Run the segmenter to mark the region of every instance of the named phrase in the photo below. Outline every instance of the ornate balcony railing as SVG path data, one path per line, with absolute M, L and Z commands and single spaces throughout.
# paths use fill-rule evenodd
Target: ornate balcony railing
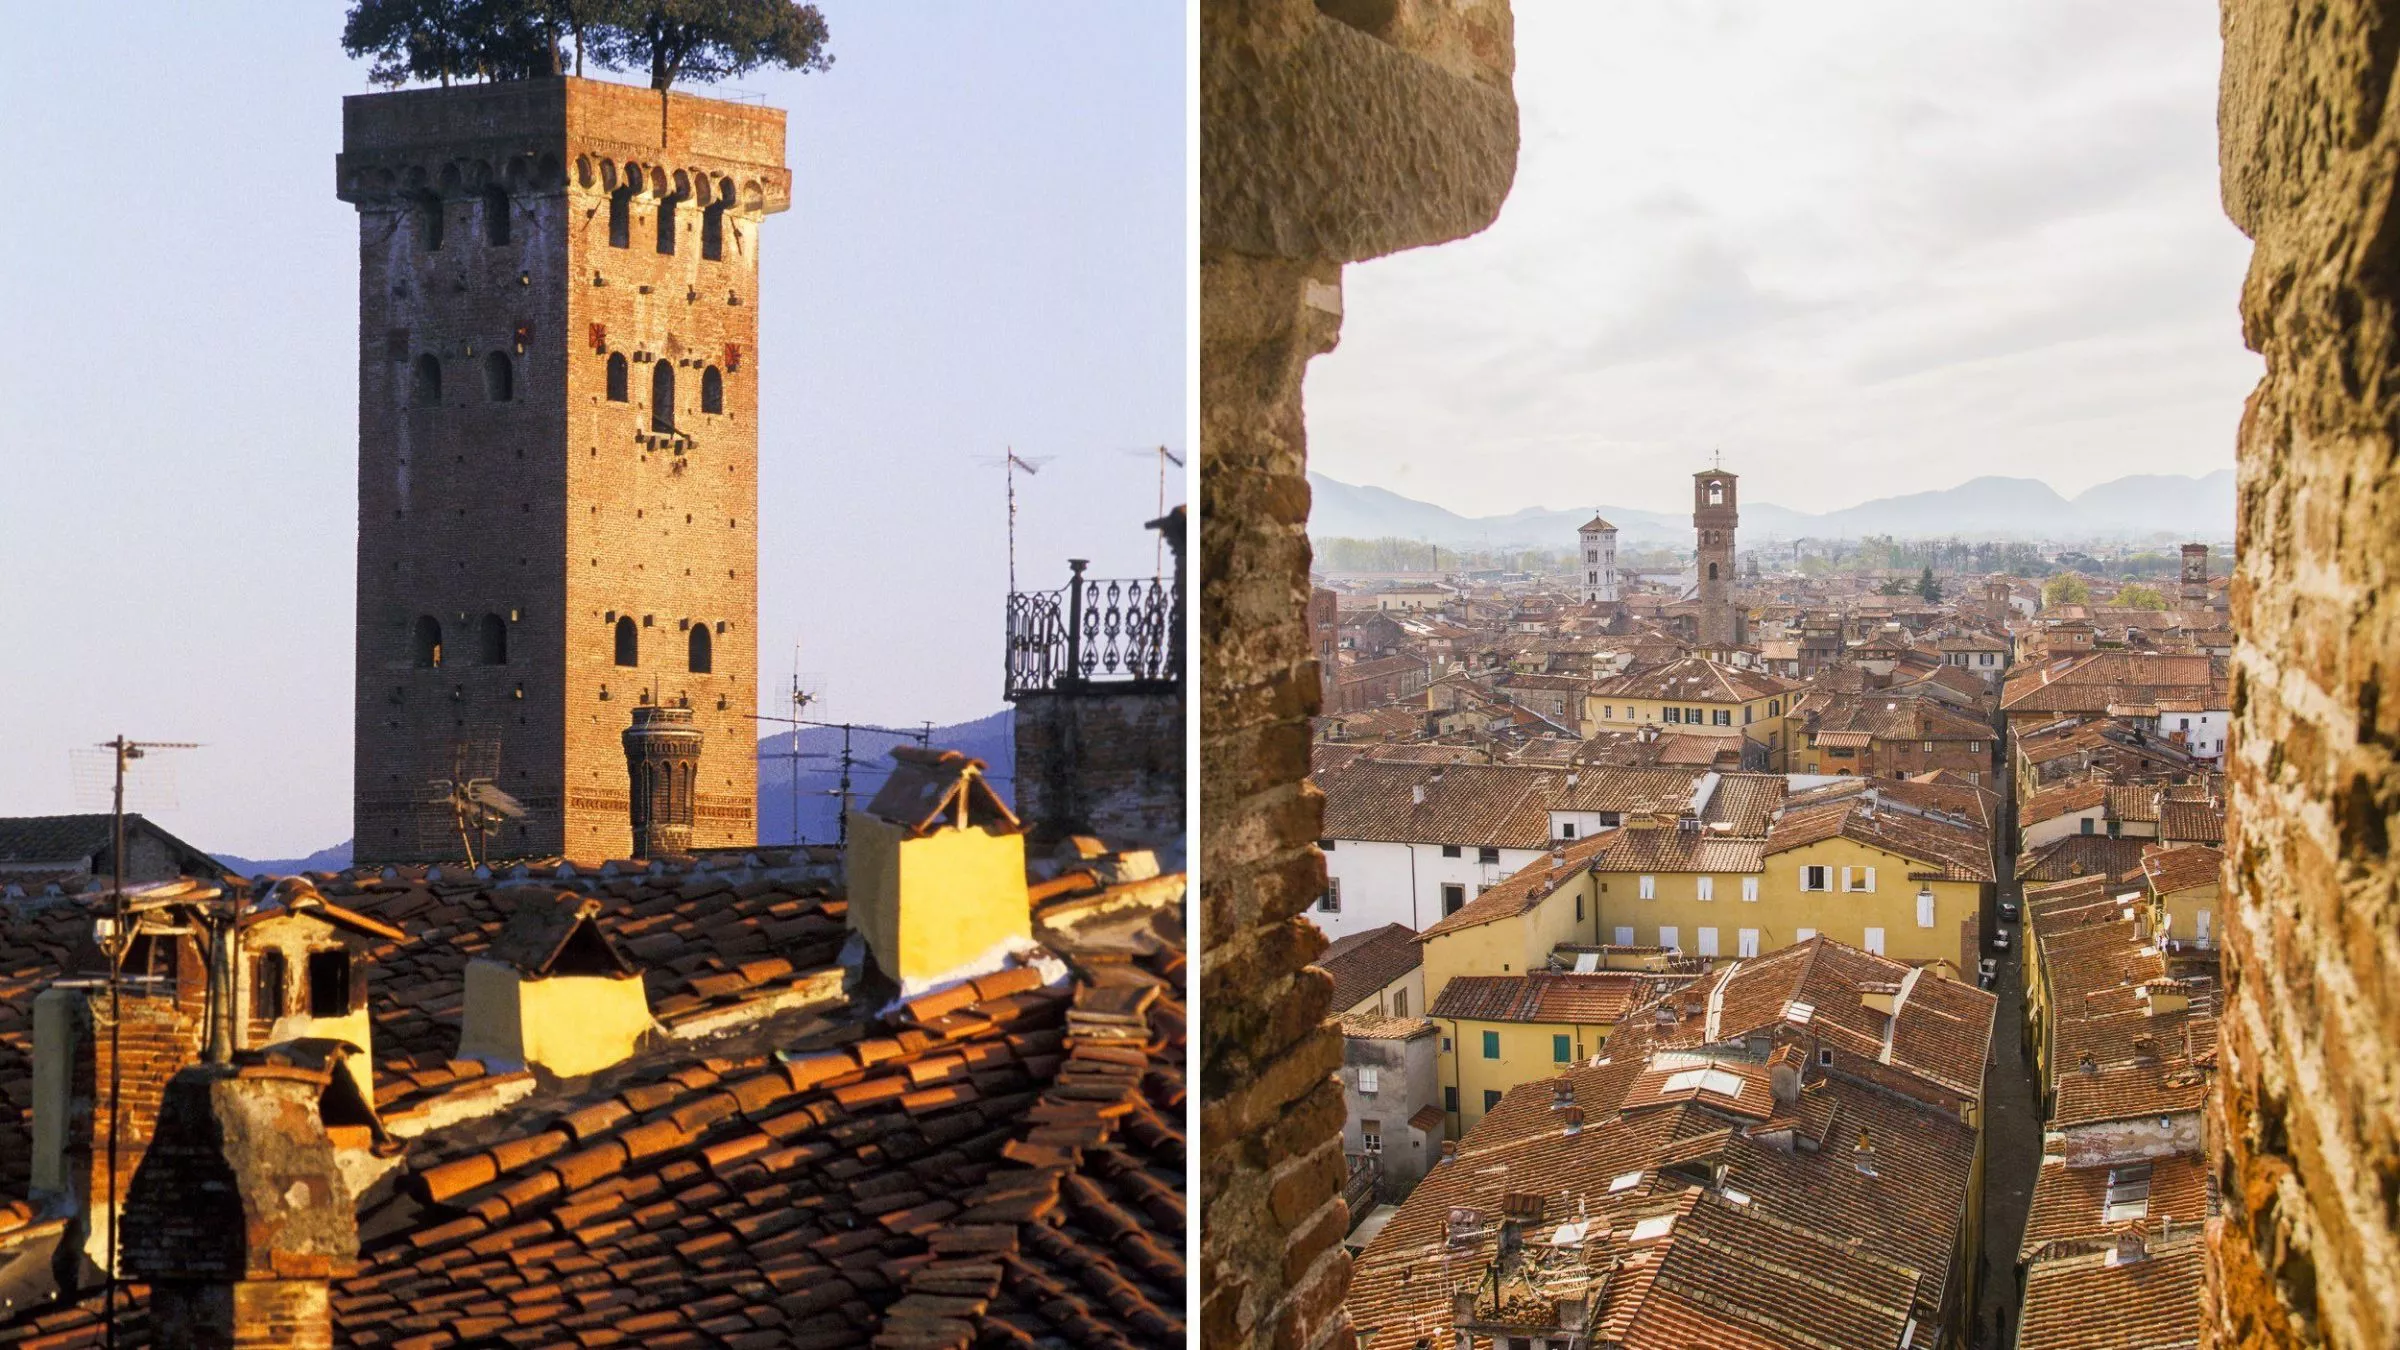
M 1175 682 L 1181 677 L 1182 617 L 1180 587 L 1166 579 L 1090 579 L 1083 575 L 1087 560 L 1069 560 L 1073 575 L 1067 588 L 1009 595 L 1006 697 L 1012 700 L 1023 694 L 1091 686 Z
M 1348 1207 L 1350 1225 L 1354 1228 L 1365 1219 L 1378 1200 L 1381 1180 L 1380 1158 L 1374 1154 L 1347 1154 L 1348 1172 L 1343 1190 L 1343 1196 Z

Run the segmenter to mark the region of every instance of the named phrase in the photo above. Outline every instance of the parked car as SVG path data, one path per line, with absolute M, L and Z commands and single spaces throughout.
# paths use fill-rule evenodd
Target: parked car
M 1997 961 L 1993 958 L 1981 958 L 1978 964 L 1978 981 L 1981 988 L 1990 989 L 1996 981 Z
M 2020 918 L 2020 906 L 2018 902 L 2013 900 L 2003 900 L 1998 902 L 1997 910 L 2001 920 L 2013 922 Z
M 1990 942 L 1993 949 L 2001 951 L 2008 950 L 2011 944 L 2008 932 L 2003 929 L 1997 929 L 1991 934 Z

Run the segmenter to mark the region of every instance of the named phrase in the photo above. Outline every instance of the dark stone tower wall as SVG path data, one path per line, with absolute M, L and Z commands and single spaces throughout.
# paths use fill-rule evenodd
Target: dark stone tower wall
M 634 708 L 632 724 L 622 734 L 631 802 L 632 857 L 649 858 L 688 854 L 692 846 L 695 820 L 694 791 L 702 760 L 703 734 L 696 726 L 692 708 L 654 705 Z
M 350 97 L 337 180 L 360 215 L 360 458 L 355 807 L 360 862 L 449 858 L 457 852 L 446 808 L 430 806 L 433 780 L 490 773 L 530 811 L 493 843 L 500 853 L 619 858 L 631 844 L 621 733 L 641 691 L 691 706 L 706 741 L 695 798 L 694 845 L 754 842 L 756 654 L 757 286 L 760 223 L 789 204 L 782 111 L 566 77 Z M 674 374 L 673 430 L 654 427 L 653 376 L 662 361 Z M 438 399 L 420 399 L 419 362 L 430 356 L 442 367 Z M 718 258 L 702 256 L 710 204 L 721 204 Z M 618 665 L 617 620 L 631 620 L 635 665 Z M 440 625 L 441 663 L 427 664 L 419 626 Z M 707 671 L 694 670 L 692 627 L 706 627 Z M 506 399 L 486 371 L 495 353 L 510 365 Z M 659 218 L 673 202 L 673 252 L 660 252 Z M 625 189 L 623 247 L 612 241 L 612 206 Z M 720 410 L 703 410 L 703 385 L 715 370 Z M 622 399 L 611 398 L 611 358 L 623 359 Z M 504 242 L 490 218 L 506 209 Z
M 1742 625 L 1731 598 L 1735 574 L 1735 541 L 1738 519 L 1736 475 L 1719 470 L 1696 473 L 1693 521 L 1696 534 L 1699 613 L 1698 638 L 1703 647 L 1729 647 L 1743 641 Z

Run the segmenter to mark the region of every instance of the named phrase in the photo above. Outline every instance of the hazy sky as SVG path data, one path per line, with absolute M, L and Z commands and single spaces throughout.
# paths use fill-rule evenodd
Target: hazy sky
M 1312 365 L 1307 391 L 1312 465 L 1335 478 L 1383 486 L 1472 515 L 1588 503 L 1687 510 L 1690 476 L 1719 445 L 1749 498 L 1815 511 L 1991 474 L 2043 478 L 2067 494 L 2125 473 L 2201 473 L 2230 466 L 2240 404 L 2262 367 L 2241 345 L 2236 302 L 2249 248 L 2219 207 L 2214 154 L 2218 8 L 2195 0 L 2015 3 L 1591 4 L 1576 0 L 1519 0 L 1515 10 L 1523 147 L 1513 191 L 1494 227 L 1480 237 L 1348 268 L 1342 345 Z
M 356 214 L 333 195 L 342 95 L 366 91 L 366 67 L 339 52 L 340 3 L 176 5 L 44 5 L 15 16 L 0 52 L 0 126 L 8 126 L 15 205 L 0 217 L 9 320 L 1 326 L 0 579 L 0 815 L 91 809 L 71 788 L 69 751 L 119 732 L 208 743 L 177 759 L 175 805 L 154 814 L 199 846 L 253 856 L 288 856 L 338 842 L 350 832 L 356 455 Z M 1020 584 L 1063 584 L 1067 556 L 1092 557 L 1097 575 L 1150 575 L 1156 461 L 1124 452 L 1183 443 L 1186 415 L 1187 192 L 1185 15 L 1179 3 L 1040 0 L 975 5 L 823 0 L 837 62 L 825 75 L 754 75 L 728 87 L 788 109 L 794 207 L 764 225 L 761 294 L 762 685 L 780 693 L 797 640 L 803 669 L 823 673 L 831 715 L 864 720 L 959 721 L 1000 708 L 1005 536 L 1000 472 L 975 460 L 1008 447 L 1058 458 L 1021 491 Z

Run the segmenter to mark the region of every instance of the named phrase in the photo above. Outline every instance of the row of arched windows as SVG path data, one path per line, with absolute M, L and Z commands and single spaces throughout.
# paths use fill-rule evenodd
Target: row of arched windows
M 670 432 L 676 430 L 675 415 L 677 379 L 673 363 L 665 360 L 654 361 L 651 379 L 651 418 L 653 431 Z M 721 414 L 724 410 L 723 375 L 713 364 L 702 371 L 699 410 L 704 414 Z M 611 353 L 606 370 L 606 397 L 613 402 L 626 402 L 629 398 L 629 362 L 622 353 Z
M 444 387 L 444 374 L 441 359 L 430 353 L 419 355 L 414 365 L 411 400 L 415 406 L 431 407 L 440 405 Z M 486 353 L 481 362 L 485 399 L 492 402 L 511 402 L 514 398 L 514 373 L 512 359 L 504 352 L 495 350 Z
M 485 613 L 474 625 L 473 632 L 479 665 L 504 665 L 508 663 L 509 639 L 507 621 L 497 613 Z M 435 616 L 423 615 L 415 621 L 412 636 L 412 656 L 415 665 L 422 668 L 438 668 L 445 663 L 444 631 L 441 622 Z
M 638 667 L 640 663 L 640 627 L 631 616 L 619 616 L 614 623 L 614 664 L 623 667 Z M 689 627 L 687 639 L 687 670 L 692 673 L 706 674 L 713 672 L 713 639 L 710 627 L 706 623 L 694 622 Z
M 488 185 L 479 194 L 485 242 L 490 245 L 506 245 L 512 241 L 512 203 L 507 191 L 498 185 Z M 422 252 L 437 252 L 444 246 L 446 224 L 445 204 L 438 195 L 426 191 L 417 198 L 417 239 Z
M 629 248 L 631 233 L 631 203 L 638 189 L 633 185 L 627 184 L 614 190 L 610 195 L 609 244 L 617 249 Z M 655 226 L 655 249 L 662 256 L 676 253 L 680 194 L 658 198 Z M 704 260 L 722 260 L 726 202 L 713 202 L 705 208 L 702 216 L 701 253 Z

